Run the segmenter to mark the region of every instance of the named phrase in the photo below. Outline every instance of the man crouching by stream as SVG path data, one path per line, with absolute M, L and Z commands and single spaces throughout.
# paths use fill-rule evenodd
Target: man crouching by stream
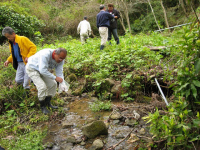
M 38 91 L 38 98 L 39 100 L 42 113 L 47 114 L 49 113 L 49 110 L 45 107 L 50 107 L 54 109 L 55 109 L 59 108 L 56 106 L 52 106 L 50 102 L 52 97 L 56 95 L 57 82 L 62 83 L 64 80 L 63 71 L 63 67 L 64 61 L 67 55 L 67 51 L 63 48 L 59 48 L 55 50 L 53 49 L 45 49 L 41 50 L 34 55 L 30 57 L 26 66 L 26 71 L 28 75 L 32 80 L 34 84 L 35 84 Z M 48 71 L 51 69 L 55 69 L 56 75 L 56 76 Z

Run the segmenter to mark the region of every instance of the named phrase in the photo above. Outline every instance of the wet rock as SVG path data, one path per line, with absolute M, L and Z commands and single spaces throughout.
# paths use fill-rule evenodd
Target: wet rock
M 78 145 L 79 146 L 75 146 L 70 150 L 87 150 L 83 147 Z
M 119 84 L 115 84 L 111 89 L 111 93 L 115 94 L 120 92 L 122 87 L 121 84 L 122 83 L 117 83 Z
M 88 150 L 101 150 L 102 149 L 104 145 L 102 141 L 103 140 L 98 139 L 94 141 L 92 145 Z
M 118 120 L 113 120 L 113 124 L 119 124 L 120 121 Z
M 111 140 L 113 140 L 113 138 L 120 139 L 124 138 L 128 133 L 129 135 L 129 133 L 131 129 L 130 127 L 126 126 L 116 126 L 118 127 L 114 127 L 109 133 L 111 134 L 109 135 L 113 137 L 112 138 Z
M 137 122 L 137 120 L 133 118 L 129 118 L 131 119 L 127 118 L 125 121 L 125 124 L 130 126 L 134 126 Z
M 67 143 L 76 143 L 76 140 L 74 136 L 68 136 L 66 139 Z
M 95 121 L 82 127 L 83 134 L 89 138 L 94 138 L 99 135 L 103 135 L 108 134 L 108 131 L 104 122 L 102 121 Z
M 63 122 L 62 123 L 62 128 L 64 129 L 72 127 L 74 124 L 70 122 L 65 121 Z
M 80 145 L 84 146 L 86 144 L 83 140 L 80 144 Z
M 91 101 L 93 102 L 98 101 L 98 98 L 96 97 L 91 97 L 90 100 Z
M 61 145 L 61 150 L 71 150 L 73 147 L 73 143 L 66 143 Z
M 115 111 L 111 114 L 110 119 L 117 120 L 123 117 L 121 115 L 119 112 Z
M 78 115 L 67 115 L 63 120 L 61 124 L 62 124 L 62 128 L 65 129 L 73 126 L 77 124 L 80 118 L 80 116 Z
M 115 84 L 115 81 L 111 79 L 107 78 L 105 79 L 105 83 L 111 87 Z
M 140 117 L 140 115 L 134 110 L 133 109 L 133 114 L 135 119 L 138 120 Z
M 60 146 L 58 146 L 54 145 L 52 149 L 53 150 L 61 150 Z
M 139 131 L 140 134 L 143 135 L 145 134 L 145 129 L 143 128 L 142 127 Z

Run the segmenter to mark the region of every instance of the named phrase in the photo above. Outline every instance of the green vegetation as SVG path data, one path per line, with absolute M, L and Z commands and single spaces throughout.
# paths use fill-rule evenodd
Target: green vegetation
M 95 112 L 105 110 L 111 110 L 111 104 L 112 106 L 111 101 L 103 102 L 105 101 L 96 100 L 98 101 L 96 101 L 91 104 L 90 104 L 89 108 L 90 106 L 91 110 Z
M 98 34 L 95 17 L 98 12 L 98 6 L 100 1 L 91 1 L 91 3 L 87 3 L 79 1 L 62 1 L 39 0 L 31 1 L 21 0 L 19 1 L 13 0 L 9 3 L 3 0 L 0 6 L 0 31 L 5 26 L 10 26 L 14 28 L 17 33 L 27 36 L 32 39 L 37 45 L 38 49 L 63 47 L 69 52 L 64 67 L 64 74 L 66 81 L 70 83 L 70 88 L 73 95 L 80 95 L 85 92 L 93 92 L 99 100 L 90 105 L 91 111 L 96 111 L 111 110 L 111 104 L 113 99 L 117 99 L 126 102 L 131 102 L 141 100 L 141 96 L 152 96 L 146 90 L 148 85 L 154 84 L 154 78 L 160 77 L 160 81 L 164 83 L 168 90 L 173 90 L 174 100 L 169 100 L 170 104 L 165 111 L 165 114 L 161 115 L 158 110 L 154 113 L 148 115 L 145 118 L 150 125 L 149 129 L 155 141 L 164 141 L 164 147 L 168 149 L 192 149 L 196 144 L 198 147 L 199 135 L 199 125 L 200 121 L 199 110 L 200 98 L 198 94 L 200 90 L 200 55 L 199 51 L 200 47 L 200 40 L 199 23 L 194 22 L 194 14 L 191 15 L 192 9 L 197 7 L 199 2 L 195 1 L 191 3 L 184 1 L 184 5 L 179 8 L 179 2 L 183 2 L 183 0 L 179 0 L 162 1 L 166 8 L 170 25 L 174 25 L 192 21 L 192 24 L 179 28 L 174 29 L 172 32 L 165 31 L 161 33 L 151 31 L 158 29 L 149 7 L 148 3 L 139 3 L 132 5 L 131 1 L 126 1 L 125 5 L 130 7 L 128 14 L 135 17 L 130 18 L 130 24 L 131 30 L 126 29 L 126 35 L 120 37 L 120 44 L 116 45 L 114 39 L 111 46 L 107 44 L 104 50 L 100 52 L 100 39 L 95 36 L 87 40 L 87 44 L 82 45 L 80 41 L 75 39 L 77 25 L 84 15 L 86 10 L 91 22 L 94 34 Z M 44 149 L 41 142 L 46 133 L 46 129 L 37 128 L 38 124 L 42 124 L 52 121 L 52 118 L 64 116 L 62 108 L 64 101 L 60 95 L 56 95 L 54 99 L 56 104 L 60 106 L 58 111 L 52 110 L 50 116 L 43 115 L 40 110 L 37 97 L 37 93 L 33 84 L 31 86 L 31 98 L 24 97 L 24 92 L 23 88 L 16 86 L 14 81 L 15 75 L 15 71 L 10 64 L 6 69 L 3 64 L 9 54 L 8 46 L 5 44 L 0 47 L 0 89 L 0 145 L 7 149 Z M 162 28 L 166 27 L 159 0 L 155 0 L 152 4 L 157 17 L 159 27 Z M 114 81 L 114 83 L 118 83 L 119 87 L 115 89 L 115 93 L 112 93 L 111 84 L 107 79 Z M 158 51 L 150 50 L 153 46 L 165 46 L 165 48 Z M 128 21 L 124 18 L 123 22 L 126 28 L 128 27 Z M 122 35 L 124 32 L 120 23 L 119 32 Z M 0 36 L 0 43 L 4 42 L 5 38 Z M 136 12 L 133 12 L 132 6 L 136 6 Z M 130 34 L 130 31 L 134 31 L 137 35 Z M 117 6 L 124 13 L 126 11 Z M 138 8 L 145 10 L 141 12 Z M 184 17 L 179 18 L 184 13 Z
M 166 32 L 160 33 L 153 32 L 148 35 L 141 33 L 134 36 L 128 34 L 120 38 L 121 43 L 117 46 L 113 40 L 111 45 L 107 45 L 103 51 L 99 51 L 99 46 L 100 38 L 89 39 L 87 44 L 83 45 L 79 40 L 72 39 L 64 43 L 58 41 L 53 45 L 46 44 L 37 49 L 62 47 L 68 49 L 68 54 L 67 61 L 64 66 L 64 74 L 66 79 L 71 85 L 72 92 L 78 87 L 77 83 L 82 84 L 80 81 L 84 81 L 84 86 L 81 92 L 90 92 L 94 91 L 96 95 L 100 100 L 90 105 L 92 111 L 111 110 L 111 101 L 100 101 L 103 100 L 112 100 L 113 95 L 109 93 L 109 87 L 105 81 L 106 77 L 117 81 L 121 81 L 122 87 L 121 93 L 119 93 L 118 98 L 125 101 L 133 101 L 137 99 L 139 92 L 143 92 L 145 85 L 144 79 L 148 81 L 153 82 L 148 73 L 152 66 L 159 66 L 163 72 L 163 81 L 171 81 L 173 87 L 176 93 L 177 97 L 181 96 L 186 98 L 183 103 L 180 98 L 178 103 L 175 101 L 170 103 L 168 115 L 160 116 L 157 110 L 154 114 L 150 114 L 147 118 L 152 125 L 150 128 L 151 132 L 156 135 L 156 139 L 165 139 L 168 141 L 166 146 L 171 147 L 175 145 L 180 147 L 187 143 L 191 147 L 191 141 L 198 140 L 198 129 L 193 133 L 194 129 L 197 128 L 198 117 L 198 103 L 199 98 L 196 93 L 199 87 L 198 68 L 198 51 L 199 29 L 197 25 L 194 24 L 170 33 Z M 23 90 L 19 90 L 14 84 L 14 71 L 10 65 L 9 68 L 1 67 L 1 75 L 7 80 L 1 80 L 1 89 L 0 93 L 3 106 L 1 118 L 1 138 L 0 143 L 7 148 L 11 148 L 11 146 L 7 146 L 5 137 L 11 135 L 15 137 L 11 141 L 21 137 L 17 134 L 19 123 L 26 131 L 33 132 L 37 132 L 34 129 L 37 124 L 50 120 L 50 116 L 46 116 L 42 115 L 38 106 L 37 94 L 33 92 L 31 98 L 22 98 Z M 166 120 L 168 125 L 171 120 L 172 114 L 174 114 L 173 118 L 176 119 L 176 128 L 165 125 L 159 123 L 159 119 Z M 148 46 L 166 46 L 166 49 L 161 51 L 151 51 Z M 55 102 L 62 107 L 63 101 L 57 96 L 58 101 Z M 186 125 L 189 117 L 194 122 L 190 125 Z M 71 82 L 68 78 L 72 73 L 75 79 Z M 147 72 L 147 76 L 140 75 L 141 72 Z M 63 115 L 60 107 L 58 117 Z M 177 136 L 177 140 L 173 141 L 173 136 Z M 161 130 L 164 134 L 156 134 Z M 2 56 L 7 56 L 4 50 Z M 179 134 L 185 135 L 179 139 Z M 170 134 L 165 134 L 168 129 Z M 182 113 L 183 119 L 179 118 Z M 19 143 L 14 142 L 17 147 Z M 157 76 L 161 75 L 157 71 Z M 181 145 L 180 141 L 185 141 Z M 190 89 L 190 93 L 188 94 L 188 89 Z M 41 138 L 41 135 L 35 138 Z M 189 30 L 193 31 L 188 34 Z M 185 80 L 187 76 L 188 80 Z

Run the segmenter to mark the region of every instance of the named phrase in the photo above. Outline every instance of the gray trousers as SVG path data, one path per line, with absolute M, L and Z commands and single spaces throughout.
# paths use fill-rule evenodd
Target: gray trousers
M 23 84 L 24 89 L 30 89 L 29 82 L 30 82 L 30 78 L 28 76 L 26 72 L 26 71 L 25 67 L 26 69 L 24 62 L 18 62 L 18 67 L 16 72 L 16 76 L 15 79 L 16 83 L 20 85 L 21 84 Z
M 38 91 L 38 97 L 39 101 L 41 101 L 45 99 L 47 95 L 48 96 L 53 96 L 51 97 L 55 96 L 57 87 L 57 82 L 53 79 L 46 77 L 42 76 L 38 71 L 29 67 L 29 65 L 26 65 L 26 71 L 28 75 L 36 86 L 36 87 Z

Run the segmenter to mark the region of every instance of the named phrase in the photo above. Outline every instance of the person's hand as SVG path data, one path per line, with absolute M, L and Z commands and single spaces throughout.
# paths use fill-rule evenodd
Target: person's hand
M 4 66 L 7 67 L 10 62 L 8 60 L 4 62 Z
M 56 79 L 55 80 L 60 83 L 64 82 L 62 81 L 64 80 L 60 77 L 56 77 Z
M 28 61 L 28 57 L 26 57 L 24 61 L 27 63 Z
M 113 17 L 117 19 L 118 17 L 119 16 L 115 16 Z

